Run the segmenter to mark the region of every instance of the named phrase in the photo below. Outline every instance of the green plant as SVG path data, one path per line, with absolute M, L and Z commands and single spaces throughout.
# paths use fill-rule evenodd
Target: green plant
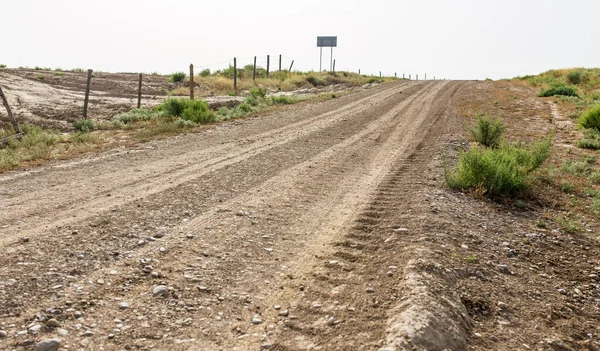
M 202 69 L 204 70 L 200 71 L 199 75 L 202 77 L 206 77 L 210 76 L 211 72 L 210 69 L 206 68 L 208 69 Z
M 183 72 L 175 72 L 170 75 L 169 80 L 171 82 L 183 82 L 186 76 L 187 75 Z
M 122 124 L 129 124 L 134 123 L 140 121 L 146 121 L 156 119 L 164 116 L 164 111 L 157 111 L 145 109 L 132 109 L 131 111 L 118 114 L 112 119 L 113 123 Z
M 584 176 L 590 175 L 592 171 L 590 164 L 587 160 L 581 160 L 569 159 L 562 164 L 562 168 L 565 172 L 570 173 L 575 175 Z
M 271 99 L 273 104 L 277 105 L 280 104 L 295 104 L 297 101 L 297 99 L 293 97 L 287 96 L 272 96 Z
M 39 80 L 44 80 L 46 77 L 43 75 L 38 75 L 36 78 Z
M 58 71 L 60 72 L 55 72 L 54 75 L 57 76 L 64 76 L 65 74 L 66 73 L 62 72 Z
M 468 263 L 472 264 L 477 263 L 478 259 L 476 255 L 474 254 L 473 254 L 466 257 L 465 256 L 465 261 Z
M 600 142 L 599 142 L 596 140 L 582 139 L 584 140 L 581 140 L 577 141 L 577 147 L 585 149 L 596 150 L 600 149 Z
M 445 169 L 446 182 L 451 188 L 463 190 L 472 190 L 493 197 L 511 195 L 528 188 L 530 181 L 529 174 L 540 166 L 549 155 L 552 135 L 542 141 L 533 144 L 528 148 L 523 145 L 510 145 L 504 144 L 495 149 L 475 147 L 461 154 L 458 165 L 453 169 Z
M 311 84 L 316 87 L 321 86 L 325 86 L 327 83 L 321 78 L 317 76 L 313 75 L 308 75 L 306 78 L 307 81 Z
M 78 131 L 83 132 L 85 133 L 90 132 L 96 129 L 96 125 L 93 120 L 87 119 L 79 119 L 74 122 L 73 123 L 73 127 Z
M 571 234 L 577 233 L 582 231 L 582 228 L 578 226 L 575 222 L 567 217 L 559 216 L 558 215 L 555 219 L 560 228 L 564 231 Z
M 478 114 L 475 126 L 470 129 L 470 134 L 475 141 L 486 147 L 496 148 L 500 145 L 505 127 L 501 119 L 488 115 L 484 115 Z
M 177 99 L 171 98 L 165 101 L 158 109 L 170 116 L 179 117 L 183 119 L 197 123 L 202 123 L 213 122 L 216 120 L 216 116 L 213 111 L 211 111 L 208 105 L 205 101 L 201 100 Z
M 536 226 L 540 228 L 547 228 L 547 225 L 545 221 L 540 219 L 537 223 Z
M 576 85 L 581 83 L 582 81 L 583 72 L 580 70 L 573 70 L 567 74 L 567 81 L 571 84 Z
M 585 111 L 581 116 L 579 120 L 579 124 L 584 128 L 594 129 L 600 132 L 600 104 L 598 104 Z
M 561 184 L 561 191 L 565 193 L 571 193 L 574 189 L 574 185 L 570 183 L 566 182 L 566 183 Z
M 247 113 L 253 110 L 251 105 L 246 103 L 243 103 L 239 105 L 238 104 L 237 108 L 242 111 L 246 113 Z
M 0 69 L 3 69 L 7 67 L 7 65 L 5 64 L 0 64 Z
M 559 85 L 561 86 L 555 86 L 548 88 L 550 89 L 542 90 L 538 96 L 543 97 L 558 96 L 556 95 L 567 96 L 572 96 L 579 97 L 579 95 L 576 88 L 571 86 L 565 86 Z
M 75 68 L 71 70 L 73 72 L 80 73 L 84 72 L 84 69 L 80 68 Z
M 36 67 L 35 65 L 34 70 L 41 70 L 44 68 L 37 66 Z
M 596 184 L 600 184 L 600 170 L 598 171 L 596 171 L 591 174 L 590 173 L 590 178 L 589 178 L 592 183 Z

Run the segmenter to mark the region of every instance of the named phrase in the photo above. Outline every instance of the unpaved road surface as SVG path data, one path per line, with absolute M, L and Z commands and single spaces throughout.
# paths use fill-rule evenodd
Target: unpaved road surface
M 0 349 L 30 350 L 43 339 L 61 339 L 61 348 L 73 350 L 446 350 L 595 349 L 596 342 L 584 335 L 595 335 L 598 318 L 592 290 L 578 291 L 591 298 L 572 300 L 555 289 L 587 278 L 589 271 L 574 272 L 571 267 L 599 267 L 597 245 L 557 232 L 543 234 L 530 215 L 516 215 L 496 204 L 486 203 L 445 188 L 442 169 L 445 158 L 455 159 L 463 144 L 464 125 L 455 112 L 454 102 L 483 87 L 474 82 L 414 81 L 389 84 L 320 103 L 296 105 L 270 115 L 218 125 L 207 131 L 114 150 L 105 153 L 0 175 Z M 554 254 L 569 257 L 570 265 L 552 264 L 553 275 L 540 275 L 551 261 L 560 262 Z M 504 240 L 520 255 L 506 257 Z M 562 247 L 546 242 L 560 236 Z
M 39 340 L 56 336 L 69 348 L 114 349 L 124 348 L 205 350 L 226 349 L 252 350 L 270 346 L 275 349 L 376 349 L 387 345 L 394 308 L 401 308 L 403 272 L 416 251 L 392 240 L 395 235 L 402 235 L 407 224 L 398 215 L 399 206 L 411 200 L 412 185 L 425 180 L 428 167 L 440 159 L 437 154 L 452 119 L 449 100 L 462 83 L 452 82 L 404 82 L 385 86 L 318 104 L 310 104 L 269 116 L 222 125 L 202 134 L 186 135 L 94 156 L 1 175 L 0 243 L 3 254 L 0 258 L 0 329 L 6 329 L 9 335 L 0 341 L 7 348 L 30 348 Z M 39 323 L 41 330 L 16 334 Z M 45 325 L 53 317 L 60 328 Z

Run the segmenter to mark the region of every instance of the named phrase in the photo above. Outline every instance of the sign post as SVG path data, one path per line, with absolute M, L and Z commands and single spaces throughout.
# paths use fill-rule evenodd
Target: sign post
M 318 36 L 317 39 L 317 45 L 320 49 L 320 71 L 322 71 L 322 48 L 325 47 L 330 47 L 331 49 L 330 66 L 330 71 L 333 70 L 333 48 L 338 46 L 337 45 L 337 36 Z

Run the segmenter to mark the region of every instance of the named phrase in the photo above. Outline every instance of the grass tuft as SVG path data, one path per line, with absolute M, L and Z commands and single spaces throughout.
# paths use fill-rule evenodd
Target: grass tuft
M 79 119 L 74 122 L 73 121 L 73 126 L 77 131 L 87 133 L 97 129 L 97 127 L 93 120 L 87 119 Z

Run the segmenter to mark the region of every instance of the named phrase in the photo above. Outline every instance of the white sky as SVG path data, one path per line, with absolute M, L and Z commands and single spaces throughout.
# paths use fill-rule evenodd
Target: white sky
M 270 53 L 272 66 L 277 69 L 279 53 L 284 56 L 284 67 L 295 59 L 294 68 L 301 70 L 319 70 L 319 51 L 316 45 L 316 35 L 338 35 L 338 47 L 334 51 L 337 70 L 362 70 L 362 73 L 406 74 L 451 79 L 497 79 L 537 73 L 553 68 L 597 67 L 600 57 L 600 0 L 400 0 L 394 1 L 372 0 L 367 1 L 347 0 L 222 0 L 218 1 L 186 0 L 0 0 L 0 62 L 12 67 L 25 66 L 59 67 L 65 69 L 80 67 L 113 72 L 160 72 L 187 71 L 189 65 L 223 68 L 236 56 L 240 65 L 251 63 L 253 55 L 259 56 L 259 63 L 266 61 L 266 55 Z M 323 67 L 329 67 L 329 50 L 325 49 Z

